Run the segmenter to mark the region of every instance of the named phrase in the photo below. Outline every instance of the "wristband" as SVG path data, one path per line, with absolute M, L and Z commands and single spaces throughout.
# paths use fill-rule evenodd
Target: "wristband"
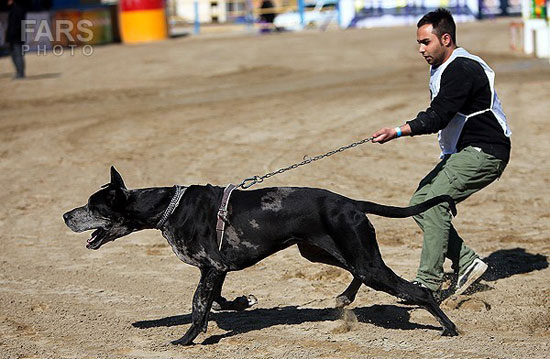
M 397 137 L 401 137 L 402 133 L 402 131 L 400 127 L 399 126 L 395 128 L 396 134 L 397 132 Z

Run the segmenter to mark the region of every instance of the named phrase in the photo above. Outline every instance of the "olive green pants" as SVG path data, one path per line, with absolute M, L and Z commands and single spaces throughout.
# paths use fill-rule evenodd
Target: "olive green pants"
M 505 162 L 472 147 L 468 147 L 459 152 L 447 156 L 422 180 L 410 201 L 410 205 L 415 205 L 433 197 L 444 194 L 450 195 L 458 203 L 490 184 L 501 175 L 506 165 Z M 466 245 L 451 223 L 452 216 L 447 203 L 442 203 L 414 217 L 415 220 L 424 233 L 420 264 L 416 280 L 433 290 L 439 289 L 443 279 L 443 264 L 447 256 L 452 262 L 452 267 L 460 276 L 477 257 L 475 252 Z

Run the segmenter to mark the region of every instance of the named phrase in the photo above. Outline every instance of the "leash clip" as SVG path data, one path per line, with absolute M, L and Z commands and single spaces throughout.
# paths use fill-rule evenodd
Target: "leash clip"
M 247 178 L 242 181 L 237 187 L 241 187 L 244 189 L 250 188 L 252 186 L 259 183 L 263 182 L 263 180 L 262 178 L 258 176 L 254 176 L 254 177 Z

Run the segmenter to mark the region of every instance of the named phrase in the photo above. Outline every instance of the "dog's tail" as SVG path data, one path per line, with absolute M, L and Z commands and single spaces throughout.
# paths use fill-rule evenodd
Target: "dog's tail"
M 360 201 L 361 208 L 365 213 L 370 214 L 393 218 L 403 218 L 413 216 L 421 213 L 434 206 L 444 202 L 448 202 L 452 215 L 456 216 L 457 212 L 455 202 L 450 195 L 440 195 L 413 206 L 405 207 L 400 207 L 388 206 L 366 201 Z

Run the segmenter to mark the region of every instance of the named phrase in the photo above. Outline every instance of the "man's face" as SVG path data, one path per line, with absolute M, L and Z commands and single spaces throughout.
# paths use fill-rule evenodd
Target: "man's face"
M 427 24 L 422 26 L 417 29 L 417 41 L 419 45 L 419 53 L 423 56 L 427 63 L 435 67 L 439 66 L 446 60 L 447 50 L 440 40 L 437 35 L 433 33 L 433 28 L 431 24 Z

